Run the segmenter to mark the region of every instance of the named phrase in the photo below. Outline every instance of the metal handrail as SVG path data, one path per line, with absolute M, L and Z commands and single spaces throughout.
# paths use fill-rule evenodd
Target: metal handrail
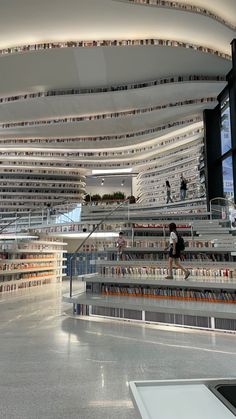
M 15 218 L 11 221 L 2 227 L 0 229 L 0 233 L 6 229 L 11 225 L 15 223 L 19 220 L 23 218 L 27 218 L 29 216 L 34 212 L 36 212 L 36 210 L 30 210 L 28 214 L 29 215 L 22 215 Z
M 27 215 L 21 215 L 17 217 L 16 217 L 11 221 L 2 227 L 0 229 L 0 233 L 10 226 L 11 225 L 20 220 L 20 219 L 27 218 L 38 211 L 38 208 L 34 208 L 36 209 L 31 209 L 29 210 Z M 58 205 L 62 205 L 64 203 L 68 201 L 66 200 L 61 201 L 63 202 L 58 203 L 55 207 Z M 44 208 L 46 207 L 42 207 L 42 211 Z M 52 208 L 54 208 L 53 206 Z
M 235 205 L 234 202 L 229 200 L 228 198 L 220 197 L 214 197 L 216 198 L 212 198 L 210 201 L 210 205 L 212 202 L 212 201 L 217 200 L 221 200 L 226 201 L 226 202 L 231 204 L 232 206 L 236 207 L 236 203 Z
M 212 221 L 212 205 L 213 201 L 217 200 L 221 200 L 227 203 L 228 207 L 229 206 L 235 207 L 233 208 L 236 209 L 236 206 L 233 201 L 230 201 L 229 199 L 222 197 L 216 197 L 211 199 L 209 205 L 210 203 L 210 217 Z M 219 211 L 215 210 L 217 211 L 215 212 L 221 212 Z
M 99 222 L 82 242 L 75 251 L 74 251 L 69 260 L 70 272 L 70 290 L 69 292 L 70 296 L 71 299 L 72 295 L 72 286 L 73 280 L 72 265 L 73 261 L 76 256 L 76 255 L 86 242 L 91 236 L 98 228 L 100 226 L 106 221 L 109 220 L 110 216 L 121 207 L 128 202 L 129 204 L 129 198 L 127 198 L 120 204 L 114 208 L 99 221 L 101 222 Z

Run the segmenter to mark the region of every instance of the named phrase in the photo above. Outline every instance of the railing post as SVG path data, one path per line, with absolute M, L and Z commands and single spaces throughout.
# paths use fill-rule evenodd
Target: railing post
M 229 207 L 231 206 L 235 209 L 236 207 L 234 203 L 228 199 L 227 198 L 219 197 L 215 197 L 217 198 L 212 198 L 210 201 L 210 218 L 212 221 L 213 217 L 213 206 L 212 202 L 217 200 L 219 201 L 223 201 L 225 202 L 226 214 L 229 218 Z M 222 209 L 219 211 L 217 208 L 215 211 L 222 214 Z M 219 204 L 218 206 L 220 206 Z
M 164 240 L 166 236 L 165 231 L 165 226 L 164 223 L 162 229 L 163 227 L 163 234 Z
M 192 243 L 194 240 L 194 235 L 193 226 L 191 223 L 191 235 Z
M 131 234 L 131 246 L 134 247 L 134 229 L 132 225 Z
M 73 281 L 73 255 L 70 258 L 69 262 L 70 272 L 70 283 L 69 292 L 70 298 L 72 297 L 73 287 L 72 283 Z
M 210 219 L 212 222 L 212 200 L 210 200 Z

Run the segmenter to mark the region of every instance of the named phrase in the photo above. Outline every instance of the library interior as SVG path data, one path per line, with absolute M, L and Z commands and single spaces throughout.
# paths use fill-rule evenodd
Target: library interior
M 4 419 L 232 419 L 236 416 L 236 71 L 236 0 L 66 0 L 0 0 L 0 316 L 1 346 L 0 417 Z

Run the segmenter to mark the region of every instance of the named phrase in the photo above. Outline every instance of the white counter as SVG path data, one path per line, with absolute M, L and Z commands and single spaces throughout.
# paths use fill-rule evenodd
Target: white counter
M 172 381 L 155 381 L 131 382 L 130 387 L 134 401 L 142 419 L 231 419 L 235 419 L 235 415 L 214 395 L 203 380 L 174 380 Z

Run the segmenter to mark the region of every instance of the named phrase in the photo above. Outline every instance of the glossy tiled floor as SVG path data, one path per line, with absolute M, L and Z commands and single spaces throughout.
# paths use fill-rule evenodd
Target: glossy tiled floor
M 79 320 L 68 317 L 71 309 L 61 303 L 61 287 L 51 286 L 8 296 L 3 295 L 0 300 L 0 369 L 1 373 L 0 386 L 0 417 L 10 419 L 76 419 L 136 419 L 137 415 L 130 399 L 128 385 L 129 380 L 186 378 L 227 377 L 236 376 L 236 335 L 211 334 L 209 333 L 159 329 L 154 327 L 98 320 Z

